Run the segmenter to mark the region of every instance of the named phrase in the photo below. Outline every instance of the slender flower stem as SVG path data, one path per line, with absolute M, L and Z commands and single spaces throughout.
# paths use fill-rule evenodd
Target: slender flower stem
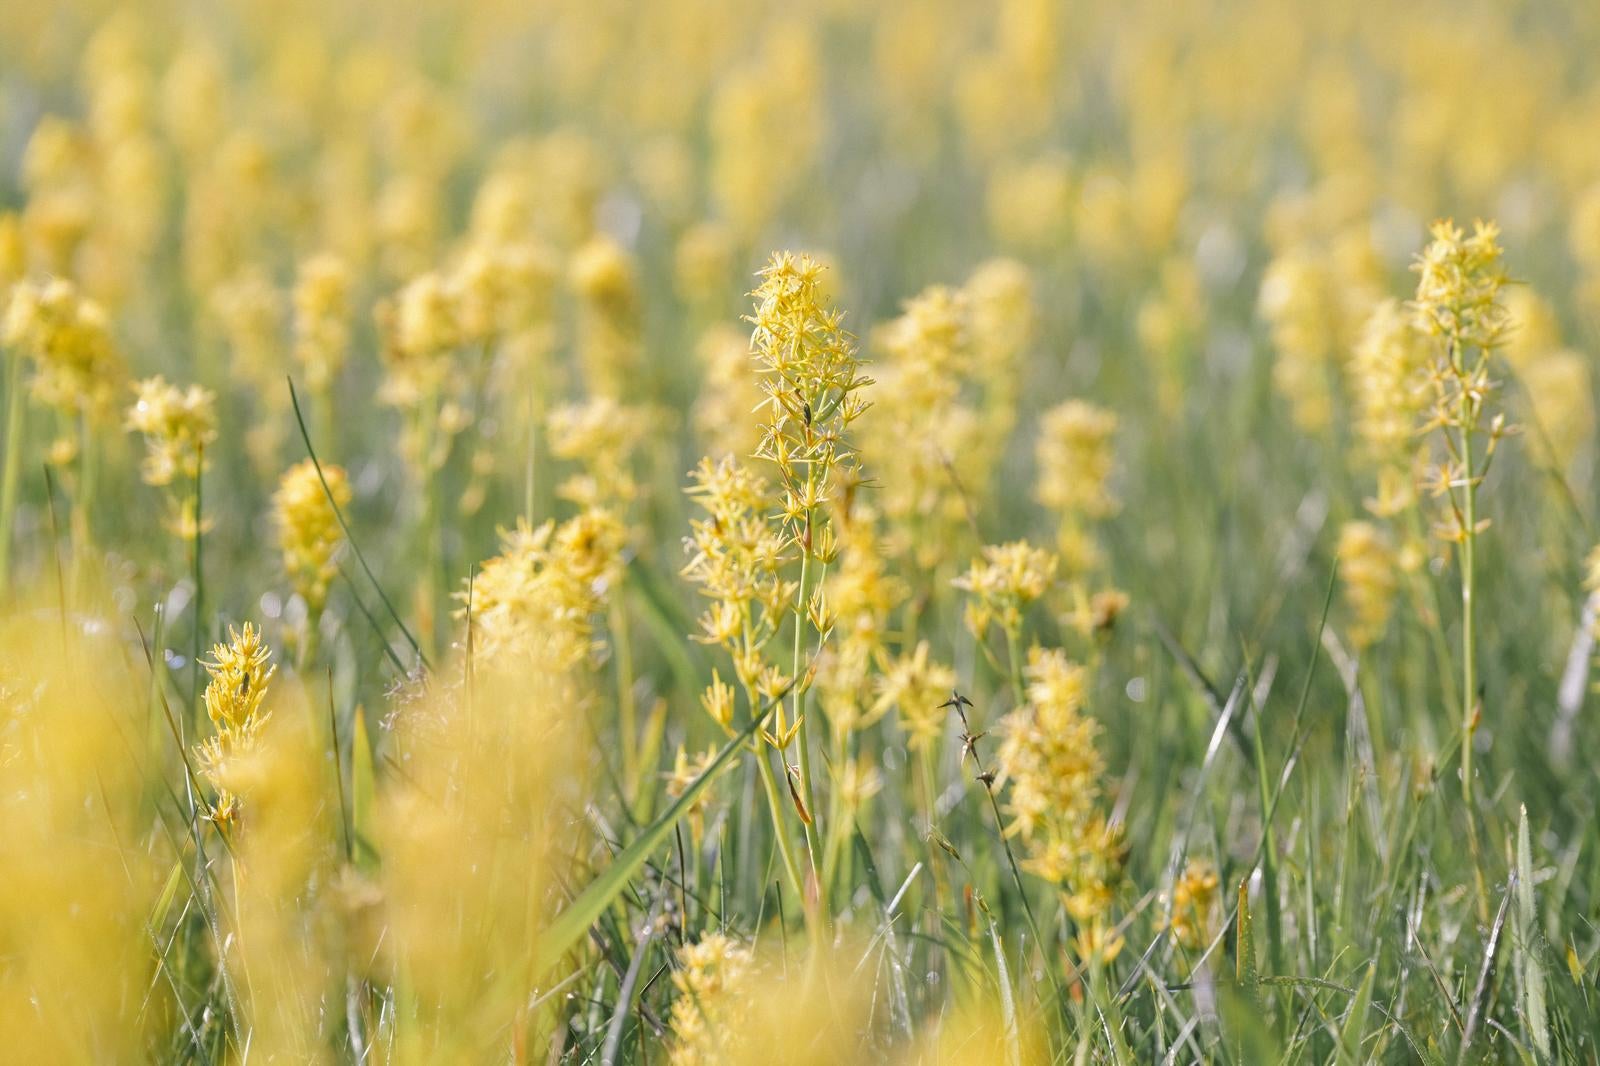
M 202 478 L 204 459 L 203 445 L 197 451 L 194 487 L 194 525 L 191 550 L 192 580 L 194 585 L 193 604 L 193 626 L 191 650 L 190 719 L 190 731 L 197 729 L 200 711 L 201 676 L 200 657 L 203 641 L 203 511 Z
M 825 915 L 829 913 L 826 888 L 818 862 L 820 851 L 816 822 L 817 810 L 813 795 L 810 747 L 810 732 L 805 715 L 809 684 L 801 675 L 803 651 L 809 618 L 808 606 L 810 566 L 813 548 L 813 512 L 809 507 L 806 513 L 805 540 L 802 546 L 801 572 L 796 605 L 796 620 L 793 649 L 793 676 L 794 680 L 793 713 L 798 732 L 800 784 L 800 794 L 811 819 L 805 823 L 805 835 L 812 873 L 817 886 L 819 912 Z M 808 473 L 806 493 L 807 502 L 813 497 L 815 472 L 813 467 Z
M 1475 551 L 1476 529 L 1475 501 L 1477 485 L 1471 437 L 1477 414 L 1471 394 L 1464 388 L 1460 400 L 1461 436 L 1461 455 L 1465 480 L 1462 503 L 1463 535 L 1460 558 L 1462 597 L 1462 733 L 1461 766 L 1462 791 L 1469 849 L 1473 862 L 1480 920 L 1487 923 L 1489 907 L 1488 893 L 1479 852 L 1473 794 L 1473 745 L 1477 724 L 1477 687 L 1475 649 Z
M 1023 663 L 1020 642 L 1020 634 L 1012 627 L 1005 627 L 1005 634 L 1009 665 L 1009 678 L 1016 706 L 1021 707 L 1026 703 L 1026 691 L 1024 683 Z
M 1474 589 L 1475 583 L 1475 489 L 1467 398 L 1462 397 L 1463 419 L 1462 448 L 1466 477 L 1463 499 L 1464 528 L 1460 560 L 1463 616 L 1462 621 L 1463 660 L 1462 665 L 1462 773 L 1463 795 L 1470 820 L 1472 816 L 1472 756 L 1476 697 Z
M 765 742 L 759 735 L 754 740 L 756 759 L 773 822 L 774 834 L 782 860 L 798 899 L 805 900 L 804 879 L 790 843 L 783 815 L 783 801 Z M 747 701 L 754 715 L 761 706 L 754 690 L 746 689 Z
M 92 543 L 92 508 L 97 487 L 98 473 L 94 444 L 87 413 L 80 413 L 78 417 L 79 448 L 78 463 L 79 476 L 72 520 L 75 535 L 74 550 L 74 574 L 81 576 L 83 563 L 89 556 Z
M 626 588 L 619 588 L 608 608 L 608 622 L 615 649 L 616 678 L 618 693 L 624 779 L 627 788 L 631 790 L 638 786 L 637 778 L 639 767 L 636 700 L 634 694 L 634 668 L 627 614 L 623 598 Z
M 5 444 L 4 469 L 0 477 L 0 599 L 8 591 L 10 575 L 9 562 L 14 512 L 20 473 L 20 461 L 26 409 L 23 402 L 22 381 L 23 354 L 14 347 L 9 353 L 6 382 Z

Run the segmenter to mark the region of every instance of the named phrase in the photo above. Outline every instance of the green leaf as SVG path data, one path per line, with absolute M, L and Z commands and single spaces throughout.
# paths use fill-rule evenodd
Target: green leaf
M 368 737 L 363 710 L 358 704 L 355 710 L 351 735 L 351 823 L 358 841 L 369 841 L 373 840 L 372 823 L 375 800 L 375 780 L 372 750 Z
M 1006 1036 L 1008 1066 L 1021 1066 L 1021 1050 L 1016 1009 L 1007 962 L 997 928 L 991 918 L 988 924 L 997 967 L 997 980 L 1000 996 L 1003 1023 Z
M 1363 1062 L 1361 1051 L 1367 1016 L 1371 1000 L 1376 971 L 1376 961 L 1369 965 L 1366 974 L 1350 1007 L 1341 1031 L 1339 1061 L 1355 1064 Z
M 1550 1060 L 1551 1054 L 1544 974 L 1537 950 L 1537 913 L 1532 870 L 1530 834 L 1526 808 L 1520 811 L 1516 849 L 1516 883 L 1514 892 L 1513 927 L 1514 965 L 1522 1001 L 1523 1026 L 1530 1042 L 1544 1061 Z
M 1236 925 L 1236 977 L 1239 984 L 1250 1000 L 1259 1010 L 1262 1005 L 1259 976 L 1256 963 L 1253 927 L 1248 901 L 1248 878 L 1240 881 L 1238 893 L 1238 911 Z
M 770 701 L 727 743 L 710 764 L 662 815 L 616 856 L 612 864 L 583 890 L 556 918 L 540 939 L 535 971 L 544 973 L 582 937 L 643 865 L 651 853 L 661 846 L 667 835 L 719 772 L 743 747 L 787 695 L 787 688 Z

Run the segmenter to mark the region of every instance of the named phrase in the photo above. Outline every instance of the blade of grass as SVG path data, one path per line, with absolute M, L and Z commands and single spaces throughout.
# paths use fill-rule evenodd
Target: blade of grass
M 1532 873 L 1530 834 L 1526 806 L 1520 810 L 1516 847 L 1516 882 L 1514 890 L 1513 931 L 1514 964 L 1522 1001 L 1523 1026 L 1529 1041 L 1545 1061 L 1551 1058 L 1544 976 L 1536 948 L 1537 926 L 1537 912 Z
M 616 856 L 612 864 L 582 891 L 556 918 L 541 939 L 537 954 L 536 972 L 544 973 L 580 939 L 617 896 L 719 772 L 757 731 L 787 695 L 787 685 L 728 742 L 700 775 L 694 780 L 662 815 Z

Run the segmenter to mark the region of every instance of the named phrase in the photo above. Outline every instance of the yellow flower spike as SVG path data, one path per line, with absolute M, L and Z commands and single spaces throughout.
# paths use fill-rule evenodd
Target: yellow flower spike
M 1438 220 L 1430 228 L 1431 239 L 1413 267 L 1419 278 L 1414 304 L 1422 324 L 1429 333 L 1453 344 L 1481 348 L 1495 347 L 1502 341 L 1508 316 L 1499 296 L 1508 279 L 1501 261 L 1502 251 L 1498 243 L 1499 228 L 1492 223 L 1476 221 L 1470 238 L 1450 220 Z
M 334 510 L 334 504 L 344 508 L 351 501 L 351 491 L 345 471 L 336 465 L 324 465 L 320 479 L 315 464 L 309 459 L 298 463 L 285 472 L 273 497 L 274 510 L 285 571 L 295 589 L 313 612 L 320 611 L 326 599 L 328 588 L 337 571 L 336 555 L 343 542 L 343 533 Z M 329 503 L 328 492 L 332 494 L 333 503 Z M 322 486 L 326 478 L 328 493 Z
M 1350 637 L 1358 649 L 1368 647 L 1381 638 L 1387 626 L 1398 584 L 1397 557 L 1389 538 L 1379 527 L 1367 522 L 1349 522 L 1341 528 L 1337 549 L 1340 565 L 1339 576 L 1344 588 L 1345 600 L 1351 616 Z
M 0 344 L 23 351 L 35 364 L 30 388 L 35 400 L 68 414 L 102 418 L 110 409 L 125 372 L 122 357 L 113 340 L 106 311 L 97 302 L 82 295 L 74 283 L 57 277 L 41 285 L 22 280 L 13 286 L 0 333 Z
M 220 731 L 240 731 L 257 717 L 276 667 L 270 664 L 271 650 L 264 644 L 260 631 L 247 621 L 241 629 L 229 628 L 229 643 L 213 645 L 211 660 L 201 663 L 211 678 L 204 692 L 204 702 L 209 718 Z
M 136 401 L 127 411 L 127 427 L 144 435 L 148 453 L 142 471 L 146 484 L 164 487 L 178 479 L 191 481 L 200 474 L 203 449 L 216 439 L 215 394 L 195 384 L 181 389 L 159 376 L 135 384 Z
M 316 393 L 326 390 L 343 366 L 349 345 L 351 275 L 348 265 L 336 254 L 324 252 L 302 262 L 297 273 L 292 299 L 294 311 L 294 356 L 305 371 L 307 385 Z

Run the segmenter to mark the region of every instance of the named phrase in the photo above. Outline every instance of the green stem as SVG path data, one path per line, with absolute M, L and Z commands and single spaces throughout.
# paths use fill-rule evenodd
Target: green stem
M 1017 708 L 1023 706 L 1026 702 L 1022 656 L 1019 635 L 1015 627 L 1008 627 L 1004 629 L 1006 641 L 1009 665 L 1009 678 Z
M 195 730 L 199 721 L 201 689 L 200 684 L 201 669 L 200 662 L 204 628 L 203 605 L 203 499 L 202 490 L 203 446 L 197 453 L 197 463 L 194 484 L 195 499 L 194 524 L 191 554 L 192 576 L 194 587 L 190 695 L 190 729 Z
M 817 886 L 819 912 L 826 917 L 829 913 L 826 884 L 820 874 L 818 859 L 821 852 L 816 824 L 817 810 L 813 795 L 810 746 L 810 732 L 805 713 L 809 685 L 802 675 L 804 642 L 808 629 L 808 609 L 810 566 L 813 548 L 813 511 L 808 507 L 806 515 L 805 538 L 802 544 L 801 572 L 796 604 L 796 621 L 793 646 L 793 714 L 796 725 L 799 750 L 800 794 L 811 820 L 805 824 L 805 836 L 812 874 Z M 815 468 L 808 472 L 806 495 L 808 501 L 813 497 Z
M 73 525 L 75 534 L 74 555 L 74 573 L 81 577 L 83 563 L 89 556 L 92 543 L 91 521 L 92 507 L 97 486 L 97 462 L 87 414 L 80 413 L 78 421 L 79 443 L 79 479 L 73 515 Z
M 772 819 L 775 838 L 785 868 L 798 899 L 804 902 L 804 878 L 788 837 L 783 815 L 783 801 L 772 766 L 765 741 L 758 735 L 754 740 L 756 760 Z M 747 689 L 747 700 L 754 715 L 760 704 L 754 691 Z
M 1481 921 L 1488 921 L 1488 896 L 1478 852 L 1473 794 L 1473 743 L 1476 727 L 1475 596 L 1476 480 L 1471 439 L 1476 413 L 1470 394 L 1463 390 L 1460 402 L 1462 460 L 1465 480 L 1462 505 L 1464 526 L 1460 560 L 1462 597 L 1462 725 L 1461 778 L 1469 847 L 1473 860 Z
M 423 507 L 420 536 L 425 563 L 419 575 L 419 607 L 423 613 L 423 639 L 436 655 L 441 641 L 437 603 L 443 569 L 440 504 L 434 457 L 438 422 L 438 397 L 430 396 L 423 403 L 419 426 L 418 473 L 422 483 Z
M 296 671 L 303 676 L 318 654 L 320 646 L 320 628 L 321 608 L 312 608 L 308 606 L 299 647 L 296 656 Z
M 4 471 L 0 478 L 0 599 L 9 590 L 9 560 L 13 526 L 13 519 L 20 473 L 20 455 L 24 431 L 25 413 L 22 389 L 22 353 L 12 348 L 8 362 L 6 384 L 5 446 Z
M 634 669 L 627 615 L 622 599 L 625 589 L 618 589 L 609 606 L 609 626 L 615 648 L 624 777 L 626 787 L 630 790 L 637 788 L 638 762 L 637 708 L 634 693 Z

